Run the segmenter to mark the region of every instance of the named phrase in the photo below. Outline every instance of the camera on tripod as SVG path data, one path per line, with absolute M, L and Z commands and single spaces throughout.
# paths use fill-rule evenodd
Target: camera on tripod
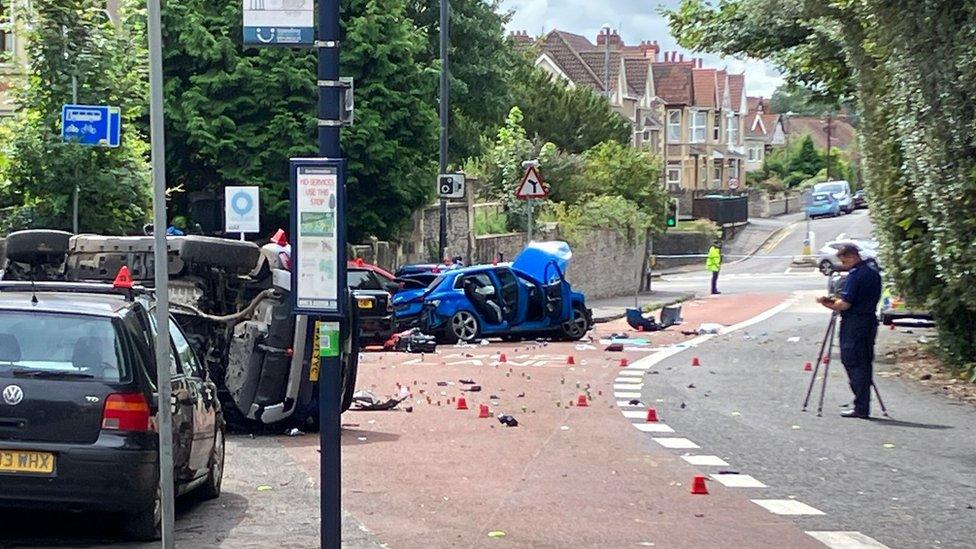
M 830 297 L 836 297 L 843 288 L 846 281 L 846 274 L 835 272 L 827 277 L 827 295 Z

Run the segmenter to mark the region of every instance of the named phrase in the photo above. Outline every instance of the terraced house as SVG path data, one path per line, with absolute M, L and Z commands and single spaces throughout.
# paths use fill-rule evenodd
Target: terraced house
M 633 145 L 655 152 L 666 159 L 666 182 L 671 191 L 737 188 L 744 182 L 746 151 L 744 140 L 748 107 L 746 100 L 744 74 L 729 74 L 724 70 L 704 68 L 701 59 L 688 59 L 676 52 L 662 52 L 656 41 L 627 46 L 615 30 L 598 34 L 595 44 L 583 36 L 559 30 L 554 30 L 534 41 L 525 31 L 513 33 L 511 39 L 526 45 L 535 43 L 538 54 L 535 65 L 565 81 L 568 86 L 587 86 L 606 96 L 616 110 L 628 119 L 634 127 Z
M 16 32 L 16 17 L 19 9 L 24 5 L 22 0 L 0 0 L 0 116 L 9 116 L 13 114 L 13 104 L 11 96 L 12 89 L 22 72 L 20 64 L 24 54 L 23 41 L 18 39 L 18 32 Z

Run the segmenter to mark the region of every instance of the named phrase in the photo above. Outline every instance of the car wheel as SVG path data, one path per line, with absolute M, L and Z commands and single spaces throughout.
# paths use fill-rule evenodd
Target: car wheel
M 574 303 L 571 320 L 563 324 L 561 327 L 562 332 L 566 339 L 573 341 L 581 340 L 589 330 L 590 326 L 586 316 L 586 313 L 582 306 Z
M 480 332 L 480 326 L 477 317 L 471 312 L 462 310 L 454 314 L 451 318 L 448 330 L 450 337 L 455 340 L 466 342 L 470 342 L 477 338 Z
M 187 236 L 174 239 L 180 258 L 189 263 L 221 268 L 232 274 L 244 275 L 249 273 L 258 267 L 260 256 L 260 249 L 255 243 L 227 239 L 199 236 Z
M 826 260 L 822 260 L 819 266 L 819 269 L 822 274 L 826 276 L 830 276 L 834 272 L 834 268 L 830 261 Z
M 200 496 L 204 499 L 215 499 L 219 497 L 221 493 L 222 479 L 224 470 L 225 456 L 225 435 L 223 426 L 218 426 L 214 436 L 214 444 L 208 464 L 208 474 L 206 482 L 200 488 Z
M 125 531 L 127 536 L 132 539 L 140 541 L 154 541 L 161 538 L 162 503 L 162 494 L 161 487 L 157 482 L 157 487 L 153 499 L 142 509 L 132 514 L 127 515 L 125 519 Z

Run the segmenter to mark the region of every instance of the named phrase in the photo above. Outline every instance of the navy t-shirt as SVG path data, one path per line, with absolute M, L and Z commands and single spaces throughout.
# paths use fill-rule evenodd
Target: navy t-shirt
M 882 283 L 880 274 L 873 266 L 861 261 L 849 272 L 843 289 L 840 293 L 840 298 L 852 305 L 848 310 L 840 312 L 844 320 L 867 320 L 876 321 L 876 309 L 882 293 Z

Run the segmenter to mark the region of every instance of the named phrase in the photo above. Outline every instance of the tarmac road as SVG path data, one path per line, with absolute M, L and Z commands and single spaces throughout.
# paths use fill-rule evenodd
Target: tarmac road
M 719 291 L 728 294 L 769 291 L 773 292 L 799 290 L 820 290 L 825 288 L 826 278 L 813 268 L 793 267 L 791 258 L 801 254 L 807 228 L 807 221 L 800 221 L 776 233 L 755 256 L 742 260 L 731 259 L 723 265 L 719 281 Z M 825 244 L 843 234 L 850 238 L 865 239 L 871 236 L 873 227 L 867 210 L 857 210 L 851 214 L 832 218 L 821 218 L 810 221 L 810 230 L 814 233 L 813 252 Z M 694 291 L 702 295 L 709 292 L 710 274 L 702 269 L 691 272 L 664 276 L 653 282 L 654 289 L 664 291 Z
M 889 547 L 976 547 L 976 409 L 904 380 L 885 377 L 885 364 L 876 364 L 876 383 L 893 419 L 883 419 L 875 401 L 870 421 L 841 418 L 839 413 L 851 397 L 837 352 L 831 365 L 822 418 L 816 415 L 819 382 L 814 391 L 809 412 L 800 411 L 811 374 L 803 371 L 804 362 L 814 360 L 830 316 L 812 301 L 817 292 L 804 292 L 794 305 L 759 324 L 707 341 L 692 351 L 686 351 L 655 365 L 643 388 L 643 402 L 655 402 L 668 425 L 701 447 L 691 453 L 718 456 L 729 466 L 702 467 L 708 474 L 727 469 L 753 477 L 767 488 L 737 488 L 750 498 L 794 499 L 825 513 L 792 518 L 804 531 L 855 531 L 868 536 Z M 917 337 L 925 331 L 915 329 L 913 334 L 881 330 L 878 343 L 883 347 L 898 339 Z M 692 353 L 700 358 L 701 368 L 689 367 Z

